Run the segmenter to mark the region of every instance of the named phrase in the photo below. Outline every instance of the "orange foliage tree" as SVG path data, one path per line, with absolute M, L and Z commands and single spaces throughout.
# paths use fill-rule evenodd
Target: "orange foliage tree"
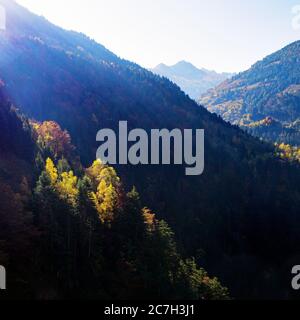
M 42 123 L 33 122 L 32 126 L 36 134 L 36 139 L 39 146 L 43 149 L 49 149 L 55 158 L 56 159 L 63 157 L 65 155 L 66 157 L 71 156 L 74 149 L 74 147 L 71 142 L 71 138 L 68 132 L 62 129 L 56 122 L 52 121 L 46 121 Z

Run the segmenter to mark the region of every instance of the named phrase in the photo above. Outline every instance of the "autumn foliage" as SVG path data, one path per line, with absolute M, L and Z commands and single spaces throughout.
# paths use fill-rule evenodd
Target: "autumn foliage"
M 42 123 L 32 122 L 32 125 L 36 134 L 37 144 L 43 149 L 49 149 L 55 158 L 55 159 L 59 159 L 64 155 L 70 157 L 74 150 L 74 146 L 72 146 L 71 141 L 70 135 L 67 131 L 63 131 L 57 123 L 53 121 L 46 121 Z

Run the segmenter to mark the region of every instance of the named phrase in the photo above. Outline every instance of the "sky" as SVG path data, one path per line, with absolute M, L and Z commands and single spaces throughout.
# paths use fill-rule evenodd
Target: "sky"
M 257 61 L 269 54 L 300 38 L 300 0 L 161 0 L 17 0 L 17 2 L 34 12 L 45 17 L 50 21 L 64 28 L 82 32 L 94 39 L 121 57 L 135 62 L 147 68 L 153 67 L 160 63 L 171 65 L 182 60 L 188 61 L 200 68 L 205 68 L 222 72 L 239 72 L 247 69 Z

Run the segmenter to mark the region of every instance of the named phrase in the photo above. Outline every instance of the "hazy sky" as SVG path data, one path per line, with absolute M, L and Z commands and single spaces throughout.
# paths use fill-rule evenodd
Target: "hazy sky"
M 16 0 L 21 4 L 35 12 L 46 17 L 50 21 L 65 28 L 83 32 L 96 40 L 121 57 L 134 61 L 145 67 L 152 67 L 159 63 L 173 64 L 180 60 L 187 60 L 200 67 L 222 71 L 236 72 L 246 69 L 258 60 L 293 41 L 300 39 L 300 27 L 296 28 L 292 26 L 293 17 L 292 8 L 296 5 L 300 5 L 300 0 L 151 0 Z

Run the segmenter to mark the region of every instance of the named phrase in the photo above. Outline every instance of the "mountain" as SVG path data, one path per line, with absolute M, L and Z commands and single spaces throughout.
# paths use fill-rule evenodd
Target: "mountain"
M 181 61 L 176 64 L 172 66 L 168 66 L 164 64 L 160 64 L 151 70 L 154 73 L 167 78 L 174 82 L 176 84 L 187 94 L 193 99 L 198 100 L 201 95 L 210 89 L 213 88 L 232 76 L 232 74 L 226 73 L 217 73 L 217 72 L 204 69 L 198 69 L 192 64 L 185 61 Z
M 178 251 L 173 232 L 164 221 L 159 221 L 151 211 L 142 207 L 137 191 L 134 189 L 126 195 L 122 189 L 122 183 L 113 168 L 96 161 L 87 169 L 83 168 L 78 159 L 69 134 L 53 121 L 38 123 L 20 116 L 6 98 L 0 86 L 0 124 L 1 128 L 0 149 L 0 228 L 1 232 L 0 253 L 0 264 L 5 266 L 9 272 L 7 281 L 8 293 L 4 298 L 43 299 L 135 299 L 141 297 L 168 299 L 228 299 L 228 291 L 214 278 L 209 278 L 205 270 L 197 266 L 194 260 L 182 258 Z
M 90 167 L 95 158 L 97 148 L 96 135 L 100 128 L 111 128 L 117 132 L 119 120 L 127 120 L 129 128 L 157 129 L 166 128 L 205 129 L 205 170 L 202 176 L 185 176 L 185 165 L 167 166 L 118 166 L 114 168 L 119 174 L 125 190 L 129 192 L 134 184 L 140 193 L 141 201 L 155 212 L 159 220 L 163 219 L 173 228 L 181 257 L 195 257 L 195 262 L 202 266 L 211 274 L 216 275 L 224 286 L 228 287 L 232 296 L 240 298 L 289 298 L 295 295 L 290 286 L 291 265 L 298 264 L 300 235 L 299 197 L 300 173 L 299 164 L 287 162 L 277 157 L 273 146 L 251 136 L 237 127 L 225 122 L 219 117 L 210 113 L 187 96 L 169 80 L 154 74 L 133 63 L 119 58 L 102 46 L 82 34 L 64 30 L 35 15 L 13 2 L 3 1 L 7 11 L 7 30 L 0 33 L 0 78 L 4 85 L 3 89 L 11 102 L 34 123 L 39 133 L 47 132 L 49 125 L 66 143 L 71 139 L 83 167 Z M 48 190 L 52 196 L 46 202 L 59 223 L 60 216 L 51 204 L 51 198 L 56 196 L 44 175 L 41 179 L 38 175 L 35 180 L 39 188 L 35 191 L 41 196 L 44 190 Z M 128 243 L 130 252 L 130 243 L 120 235 L 111 244 L 106 243 L 107 256 L 113 256 L 109 250 Z M 130 260 L 113 262 L 120 267 L 114 275 L 124 276 L 120 271 L 123 265 L 136 270 L 136 255 Z M 62 224 L 53 224 L 59 231 L 59 239 L 68 240 L 63 230 L 68 228 L 68 220 L 63 219 Z M 56 185 L 55 164 L 48 163 L 48 169 Z M 80 169 L 73 160 L 74 175 L 80 177 Z M 59 178 L 72 182 L 75 178 L 69 174 Z M 72 200 L 77 193 L 74 184 L 70 191 Z M 61 133 L 53 123 L 57 123 L 68 135 Z M 167 244 L 173 242 L 168 238 L 157 236 Z M 143 285 L 149 287 L 153 284 L 144 279 Z M 47 122 L 45 131 L 38 123 Z M 143 268 L 142 259 L 138 259 L 139 267 Z M 59 164 L 60 169 L 66 167 L 63 162 Z M 128 233 L 132 228 L 132 224 L 128 223 Z M 42 146 L 49 140 L 41 139 Z M 135 237 L 135 233 L 129 232 L 129 236 Z M 140 258 L 143 251 L 139 246 Z M 71 275 L 65 274 L 64 281 Z M 51 155 L 51 149 L 44 153 Z M 70 155 L 69 163 L 75 157 Z M 120 284 L 126 283 L 126 276 Z M 84 245 L 89 242 L 85 237 Z M 167 272 L 162 274 L 167 279 Z M 57 205 L 61 209 L 60 200 Z
M 238 125 L 257 136 L 273 142 L 282 142 L 298 146 L 300 145 L 300 133 L 299 129 L 300 115 L 300 72 L 299 68 L 300 54 L 300 41 L 296 41 L 286 47 L 258 62 L 248 70 L 235 76 L 231 79 L 226 81 L 202 96 L 200 100 L 200 104 L 205 105 L 210 111 L 222 116 L 226 120 Z

